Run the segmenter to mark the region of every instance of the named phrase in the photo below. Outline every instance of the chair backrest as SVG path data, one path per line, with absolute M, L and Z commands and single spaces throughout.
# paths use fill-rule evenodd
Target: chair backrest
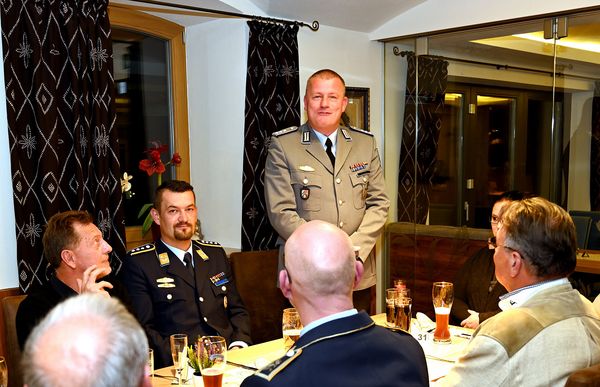
M 586 249 L 595 250 L 600 250 L 600 211 L 592 211 L 574 210 L 570 210 L 569 213 L 572 217 L 575 216 L 587 216 L 591 218 L 591 225 L 589 233 L 588 241 Z
M 20 302 L 27 296 L 23 295 L 18 295 L 16 296 L 9 296 L 2 298 L 1 302 L 2 306 L 4 322 L 6 342 L 7 343 L 6 358 L 8 368 L 9 382 L 8 386 L 23 386 L 20 366 L 21 350 L 18 342 L 16 328 L 16 315 Z
M 269 250 L 265 251 L 235 252 L 230 255 L 233 273 L 237 288 L 250 316 L 251 326 L 251 334 L 254 345 L 255 344 L 283 337 L 281 326 L 283 309 L 288 305 L 287 299 L 283 296 L 277 285 L 277 278 L 278 250 Z
M 447 281 L 455 278 L 458 271 L 469 257 L 479 250 L 487 246 L 487 239 L 492 235 L 491 230 L 437 225 L 426 225 L 403 222 L 395 222 L 386 224 L 385 231 L 385 251 L 388 256 L 389 264 L 389 281 L 385 287 L 391 287 L 391 280 L 398 278 L 406 279 L 411 292 L 413 310 L 423 312 L 431 318 L 436 318 L 431 300 L 431 284 L 436 281 Z
M 577 238 L 577 247 L 580 249 L 588 249 L 588 244 L 589 236 L 592 223 L 592 218 L 588 216 L 575 215 L 571 215 L 573 222 L 575 226 Z
M 600 363 L 586 368 L 574 371 L 568 378 L 566 382 L 565 387 L 600 387 Z

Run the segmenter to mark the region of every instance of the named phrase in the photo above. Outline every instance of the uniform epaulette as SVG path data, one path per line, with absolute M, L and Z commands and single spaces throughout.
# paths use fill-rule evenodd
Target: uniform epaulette
M 370 136 L 374 136 L 374 134 L 372 132 L 357 128 L 349 126 L 349 128 L 353 131 L 365 134 Z
M 193 240 L 194 243 L 205 246 L 217 247 L 221 247 L 220 243 L 212 241 L 202 240 Z
M 299 357 L 302 352 L 302 348 L 297 348 L 295 349 L 291 349 L 282 357 L 259 370 L 254 374 L 257 376 L 270 381 L 280 372 L 284 369 L 294 360 Z
M 154 243 L 148 243 L 150 244 L 146 244 L 136 247 L 128 252 L 127 254 L 132 256 L 151 251 L 155 251 L 155 247 Z
M 276 137 L 278 137 L 282 135 L 294 132 L 297 130 L 298 130 L 298 126 L 293 126 L 285 129 L 283 129 L 273 133 L 272 135 Z

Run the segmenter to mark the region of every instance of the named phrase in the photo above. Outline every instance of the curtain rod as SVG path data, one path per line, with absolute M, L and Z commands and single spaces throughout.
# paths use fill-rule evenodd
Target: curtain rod
M 431 55 L 418 55 L 422 56 L 442 59 L 445 60 L 466 63 L 487 66 L 494 67 L 498 70 L 504 69 L 505 70 L 517 70 L 538 73 L 545 74 L 553 77 L 553 72 L 551 71 L 529 68 L 525 67 L 499 64 L 465 59 Z M 597 78 L 590 77 L 573 74 L 569 74 L 558 72 L 555 74 L 560 77 L 569 77 L 582 79 L 589 80 L 596 80 Z M 403 57 L 409 54 L 415 54 L 411 51 L 401 51 L 397 46 L 393 46 L 393 51 L 394 55 Z
M 293 24 L 309 28 L 313 31 L 317 31 L 319 28 L 319 23 L 316 19 L 310 24 L 298 21 L 294 21 L 283 19 L 274 18 L 231 12 L 198 7 L 152 0 L 129 0 L 135 2 L 144 3 L 166 7 L 184 9 L 204 13 L 221 15 L 254 20 L 270 23 Z M 158 8 L 154 11 L 161 12 Z

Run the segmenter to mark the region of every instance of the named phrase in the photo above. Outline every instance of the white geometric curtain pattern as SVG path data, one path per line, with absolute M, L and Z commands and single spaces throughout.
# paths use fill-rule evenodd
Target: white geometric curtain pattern
M 87 210 L 94 216 L 97 225 L 113 248 L 111 263 L 115 272 L 119 270 L 125 249 L 120 186 L 117 136 L 114 129 L 115 120 L 111 32 L 107 10 L 108 0 L 79 1 L 75 0 L 48 1 L 2 0 L 1 16 L 8 125 L 15 212 L 19 279 L 21 290 L 28 292 L 42 284 L 46 279 L 46 266 L 41 240 L 46 222 L 54 213 L 71 209 Z
M 442 123 L 441 114 L 443 110 L 445 93 L 447 85 L 447 72 L 448 62 L 444 60 L 430 56 L 416 56 L 410 52 L 407 56 L 407 79 L 403 133 L 400 154 L 398 196 L 398 221 L 425 224 L 429 208 L 429 196 L 436 159 L 438 139 Z M 418 67 L 418 91 L 416 79 Z M 416 98 L 418 94 L 418 105 Z
M 300 109 L 297 32 L 299 27 L 295 25 L 284 25 L 254 21 L 247 22 L 250 29 L 249 38 L 246 92 L 243 178 L 242 237 L 242 251 L 273 249 L 277 238 L 277 233 L 273 230 L 267 217 L 264 198 L 264 170 L 271 134 L 276 131 L 290 126 L 299 125 L 300 119 Z

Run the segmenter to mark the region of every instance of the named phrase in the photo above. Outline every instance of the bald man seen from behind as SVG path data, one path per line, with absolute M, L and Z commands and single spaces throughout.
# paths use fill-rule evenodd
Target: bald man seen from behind
M 285 246 L 285 268 L 279 274 L 281 291 L 298 310 L 304 327 L 297 342 L 284 357 L 270 364 L 244 380 L 242 387 L 269 386 L 302 386 L 317 385 L 321 386 L 370 387 L 397 385 L 410 386 L 428 386 L 428 374 L 424 353 L 417 341 L 407 333 L 390 331 L 375 324 L 366 312 L 355 310 L 352 301 L 353 288 L 360 282 L 363 271 L 362 261 L 356 259 L 351 240 L 345 232 L 326 222 L 316 220 L 301 225 L 290 237 Z

